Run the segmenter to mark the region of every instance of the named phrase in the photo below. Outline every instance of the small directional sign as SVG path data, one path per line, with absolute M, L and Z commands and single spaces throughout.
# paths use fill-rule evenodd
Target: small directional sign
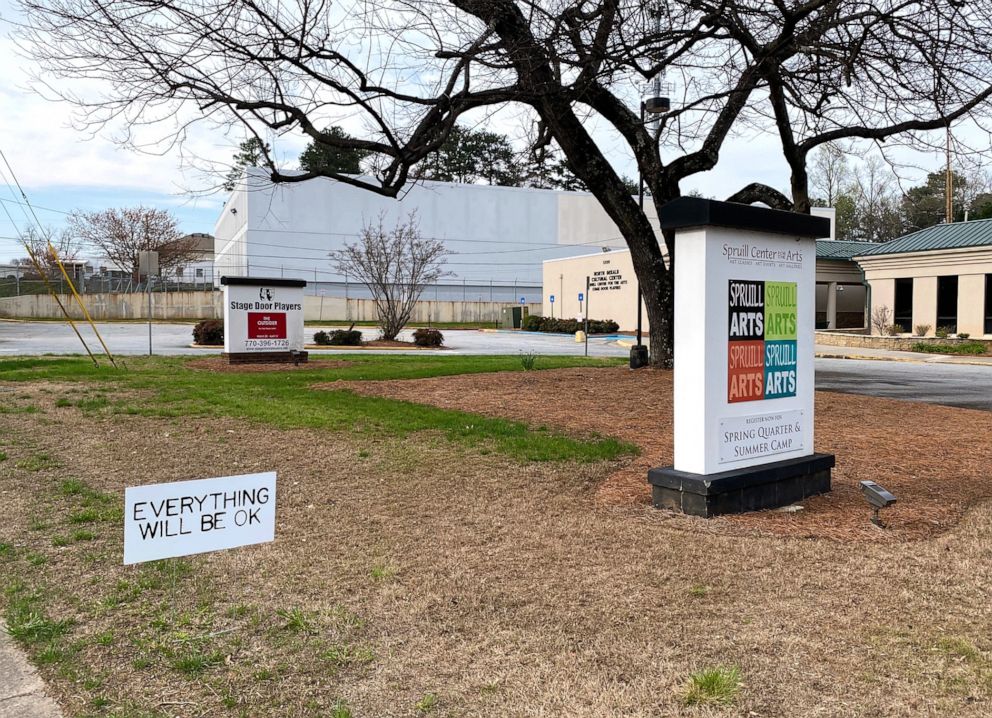
M 552 305 L 555 301 L 555 295 L 550 295 L 550 303 L 552 303 Z
M 580 302 L 584 301 L 584 294 L 583 292 L 579 292 L 578 295 L 578 301 Z

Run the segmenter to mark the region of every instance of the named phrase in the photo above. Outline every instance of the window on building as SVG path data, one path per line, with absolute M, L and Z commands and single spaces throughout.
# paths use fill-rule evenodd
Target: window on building
M 940 276 L 937 281 L 937 327 L 951 327 L 956 328 L 957 324 L 958 286 L 958 276 Z
M 904 332 L 909 332 L 913 331 L 913 278 L 897 278 L 895 281 L 895 302 L 893 323 L 902 327 Z
M 985 277 L 984 314 L 984 334 L 992 334 L 992 274 L 987 274 Z

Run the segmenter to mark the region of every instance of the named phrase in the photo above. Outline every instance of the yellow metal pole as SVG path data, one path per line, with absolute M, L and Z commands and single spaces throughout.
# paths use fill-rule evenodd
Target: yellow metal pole
M 56 301 L 66 319 L 81 342 L 88 355 L 96 367 L 100 365 L 91 351 L 88 346 L 51 283 L 46 272 L 38 260 L 33 250 L 25 240 L 24 245 L 35 268 L 45 285 L 51 295 Z
M 49 253 L 59 268 L 79 306 L 84 316 L 94 332 L 113 366 L 118 369 L 114 358 L 95 325 L 83 301 L 77 291 L 54 247 L 49 240 L 48 245 Z

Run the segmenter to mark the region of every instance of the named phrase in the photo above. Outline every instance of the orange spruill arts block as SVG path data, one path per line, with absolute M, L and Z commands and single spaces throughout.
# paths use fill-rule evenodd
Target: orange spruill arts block
M 732 403 L 759 400 L 764 399 L 764 343 L 761 339 L 752 341 L 732 341 L 728 343 L 728 402 Z

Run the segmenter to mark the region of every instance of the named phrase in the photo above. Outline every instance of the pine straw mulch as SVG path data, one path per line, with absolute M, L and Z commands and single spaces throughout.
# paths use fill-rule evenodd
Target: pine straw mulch
M 709 520 L 707 530 L 824 538 L 845 541 L 883 541 L 921 539 L 944 531 L 956 524 L 969 506 L 992 496 L 992 413 L 887 399 L 822 392 L 816 392 L 816 450 L 837 455 L 832 492 L 803 502 L 804 510 L 793 513 L 766 511 Z M 321 389 L 350 389 L 362 394 L 388 397 L 559 427 L 578 434 L 599 433 L 635 443 L 643 450 L 640 456 L 603 481 L 595 492 L 599 503 L 612 506 L 641 506 L 651 502 L 646 476 L 648 468 L 672 463 L 672 374 L 666 371 L 576 368 L 525 373 L 511 372 L 377 382 L 337 382 L 315 386 Z M 876 481 L 896 495 L 899 502 L 883 512 L 888 528 L 883 532 L 868 522 L 870 512 L 857 485 L 863 479 Z M 682 516 L 698 530 L 700 521 Z
M 185 366 L 193 370 L 210 371 L 225 373 L 255 373 L 279 371 L 331 369 L 344 367 L 352 363 L 347 360 L 327 360 L 321 359 L 311 360 L 297 364 L 289 362 L 230 363 L 222 357 L 212 357 L 187 361 Z

